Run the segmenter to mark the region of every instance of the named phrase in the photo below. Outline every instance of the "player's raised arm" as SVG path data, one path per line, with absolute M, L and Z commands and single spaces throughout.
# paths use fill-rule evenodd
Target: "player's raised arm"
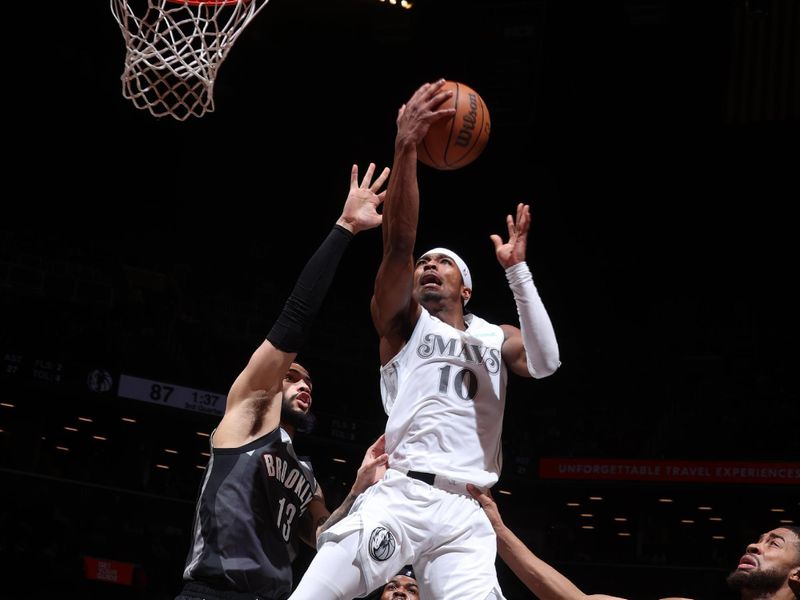
M 419 191 L 417 181 L 417 145 L 427 132 L 432 122 L 454 115 L 454 108 L 440 109 L 442 102 L 451 95 L 450 91 L 440 92 L 444 79 L 422 85 L 398 111 L 393 165 L 383 209 L 383 256 L 376 278 L 371 307 L 372 319 L 377 332 L 381 339 L 381 359 L 383 363 L 395 353 L 403 333 L 418 314 L 418 306 L 412 299 L 412 275 L 414 268 L 414 249 L 417 231 L 419 207 Z

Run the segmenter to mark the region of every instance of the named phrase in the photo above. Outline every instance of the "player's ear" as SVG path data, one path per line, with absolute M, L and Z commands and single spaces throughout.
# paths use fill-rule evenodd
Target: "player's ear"
M 790 589 L 794 593 L 795 597 L 800 598 L 800 564 L 791 570 L 789 574 L 788 580 L 788 584 Z

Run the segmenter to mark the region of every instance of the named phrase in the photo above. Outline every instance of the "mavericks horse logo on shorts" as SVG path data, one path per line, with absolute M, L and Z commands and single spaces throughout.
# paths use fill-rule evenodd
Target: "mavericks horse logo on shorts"
M 377 527 L 371 532 L 369 543 L 369 553 L 372 558 L 379 561 L 384 561 L 390 558 L 394 552 L 396 547 L 396 541 L 394 535 L 387 529 L 383 527 Z

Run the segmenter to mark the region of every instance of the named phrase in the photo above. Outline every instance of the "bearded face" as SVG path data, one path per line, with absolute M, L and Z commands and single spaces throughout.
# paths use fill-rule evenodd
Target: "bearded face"
M 289 396 L 284 396 L 281 407 L 281 422 L 293 426 L 297 432 L 306 433 L 310 433 L 314 428 L 316 424 L 316 417 L 309 411 L 304 411 L 295 407 L 295 395 Z
M 281 424 L 290 426 L 299 432 L 307 433 L 313 430 L 316 420 L 311 412 L 312 398 L 311 394 L 312 382 L 307 370 L 301 365 L 293 362 L 283 379 L 282 388 L 281 415 Z
M 727 584 L 732 590 L 739 591 L 744 589 L 752 591 L 767 593 L 772 593 L 777 592 L 788 578 L 789 570 L 787 569 L 779 570 L 775 568 L 763 570 L 757 569 L 749 571 L 742 571 L 738 569 L 730 574 L 727 578 Z
M 748 545 L 746 552 L 739 560 L 737 568 L 728 576 L 727 581 L 730 588 L 739 591 L 745 590 L 759 594 L 771 594 L 788 587 L 790 580 L 797 581 L 800 564 L 800 539 L 795 528 L 777 528 L 762 535 L 757 542 Z

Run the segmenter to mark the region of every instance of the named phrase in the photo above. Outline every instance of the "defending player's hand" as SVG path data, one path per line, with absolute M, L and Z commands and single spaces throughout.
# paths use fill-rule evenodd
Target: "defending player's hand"
M 508 241 L 504 243 L 499 235 L 494 234 L 489 237 L 494 244 L 496 255 L 499 262 L 503 268 L 507 268 L 521 262 L 525 261 L 527 244 L 527 237 L 531 221 L 529 205 L 520 203 L 517 205 L 516 220 L 511 215 L 507 215 Z
M 369 487 L 382 479 L 386 471 L 388 464 L 388 455 L 385 451 L 385 435 L 382 434 L 367 450 L 360 466 L 352 489 L 354 493 L 360 494 Z
M 372 182 L 376 166 L 374 163 L 370 163 L 362 181 L 358 183 L 358 166 L 354 164 L 351 170 L 350 190 L 341 215 L 336 223 L 355 234 L 362 230 L 369 229 L 379 226 L 382 221 L 382 216 L 377 210 L 385 198 L 386 190 L 379 191 L 389 177 L 390 169 L 385 167 L 376 180 Z
M 472 484 L 467 484 L 467 491 L 476 499 L 483 509 L 489 520 L 495 530 L 503 524 L 498 508 L 491 494 L 490 490 L 483 490 Z

